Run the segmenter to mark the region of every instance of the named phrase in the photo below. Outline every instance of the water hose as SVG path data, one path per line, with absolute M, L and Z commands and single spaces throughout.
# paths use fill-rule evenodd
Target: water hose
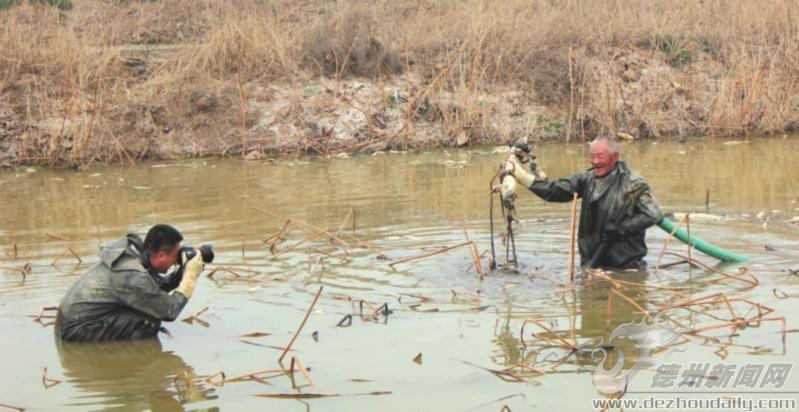
M 690 236 L 690 244 L 700 251 L 724 262 L 736 262 L 741 263 L 750 260 L 747 257 L 735 254 L 722 248 L 710 244 L 695 236 Z M 662 229 L 668 233 L 672 233 L 676 227 L 675 223 L 666 218 L 665 218 L 657 225 Z M 689 237 L 687 233 L 684 229 L 680 228 L 674 233 L 674 238 L 675 237 L 684 243 L 689 244 Z

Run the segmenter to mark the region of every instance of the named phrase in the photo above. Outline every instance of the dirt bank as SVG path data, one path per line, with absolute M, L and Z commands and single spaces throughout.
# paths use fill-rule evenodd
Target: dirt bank
M 799 24 L 789 17 L 799 9 L 793 1 L 739 1 L 735 7 L 716 2 L 653 5 L 648 2 L 569 1 L 365 2 L 291 2 L 254 0 L 181 2 L 169 0 L 154 2 L 76 2 L 69 11 L 42 5 L 22 4 L 1 9 L 0 54 L 0 166 L 34 163 L 67 166 L 106 162 L 135 162 L 142 159 L 219 155 L 257 158 L 278 154 L 355 152 L 505 142 L 512 138 L 580 140 L 609 133 L 626 139 L 782 133 L 799 129 Z

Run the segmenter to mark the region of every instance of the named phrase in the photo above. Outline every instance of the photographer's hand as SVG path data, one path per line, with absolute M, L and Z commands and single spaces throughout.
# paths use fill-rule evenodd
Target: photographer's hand
M 198 252 L 192 259 L 187 261 L 186 253 L 182 251 L 182 260 L 184 262 L 184 273 L 181 281 L 175 291 L 179 292 L 188 298 L 191 297 L 196 284 L 197 279 L 204 268 L 204 263 L 202 259 L 202 255 Z

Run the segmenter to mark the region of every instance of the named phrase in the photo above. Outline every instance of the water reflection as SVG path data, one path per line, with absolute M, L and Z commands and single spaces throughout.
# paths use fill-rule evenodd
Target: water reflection
M 194 378 L 193 368 L 185 363 L 181 357 L 170 351 L 163 350 L 160 340 L 152 339 L 124 342 L 78 343 L 62 342 L 56 338 L 56 346 L 66 380 L 84 395 L 74 395 L 72 406 L 95 405 L 100 402 L 109 410 L 137 410 L 182 411 L 185 405 L 194 402 L 216 398 L 213 388 L 207 388 Z
M 512 317 L 513 310 L 508 310 L 500 328 L 495 331 L 495 362 L 520 377 L 536 379 L 541 375 L 593 372 L 598 369 L 611 370 L 617 375 L 641 366 L 640 362 L 647 362 L 650 349 L 665 351 L 670 345 L 679 343 L 676 339 L 660 342 L 661 347 L 643 348 L 642 339 L 651 338 L 658 328 L 650 322 L 645 322 L 647 316 L 640 309 L 648 310 L 662 303 L 657 295 L 649 292 L 645 285 L 651 275 L 645 270 L 607 272 L 616 283 L 605 281 L 584 273 L 577 277 L 575 288 L 561 294 L 567 316 L 536 319 L 524 325 L 524 332 L 517 328 L 527 321 Z M 614 386 L 606 381 L 606 387 Z

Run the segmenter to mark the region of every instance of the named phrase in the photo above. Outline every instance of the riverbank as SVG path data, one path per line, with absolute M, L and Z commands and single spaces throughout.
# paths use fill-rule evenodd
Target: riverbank
M 799 14 L 799 5 L 792 1 L 720 3 L 710 2 L 661 5 L 642 1 L 552 1 L 458 2 L 264 1 L 259 0 L 168 2 L 76 2 L 69 10 L 25 3 L 1 9 L 0 64 L 0 165 L 41 164 L 65 166 L 202 156 L 233 156 L 257 159 L 273 155 L 307 153 L 329 154 L 429 147 L 448 147 L 503 142 L 526 135 L 533 140 L 588 140 L 599 133 L 630 139 L 699 136 L 742 136 L 791 132 L 799 129 L 799 24 L 791 16 Z

